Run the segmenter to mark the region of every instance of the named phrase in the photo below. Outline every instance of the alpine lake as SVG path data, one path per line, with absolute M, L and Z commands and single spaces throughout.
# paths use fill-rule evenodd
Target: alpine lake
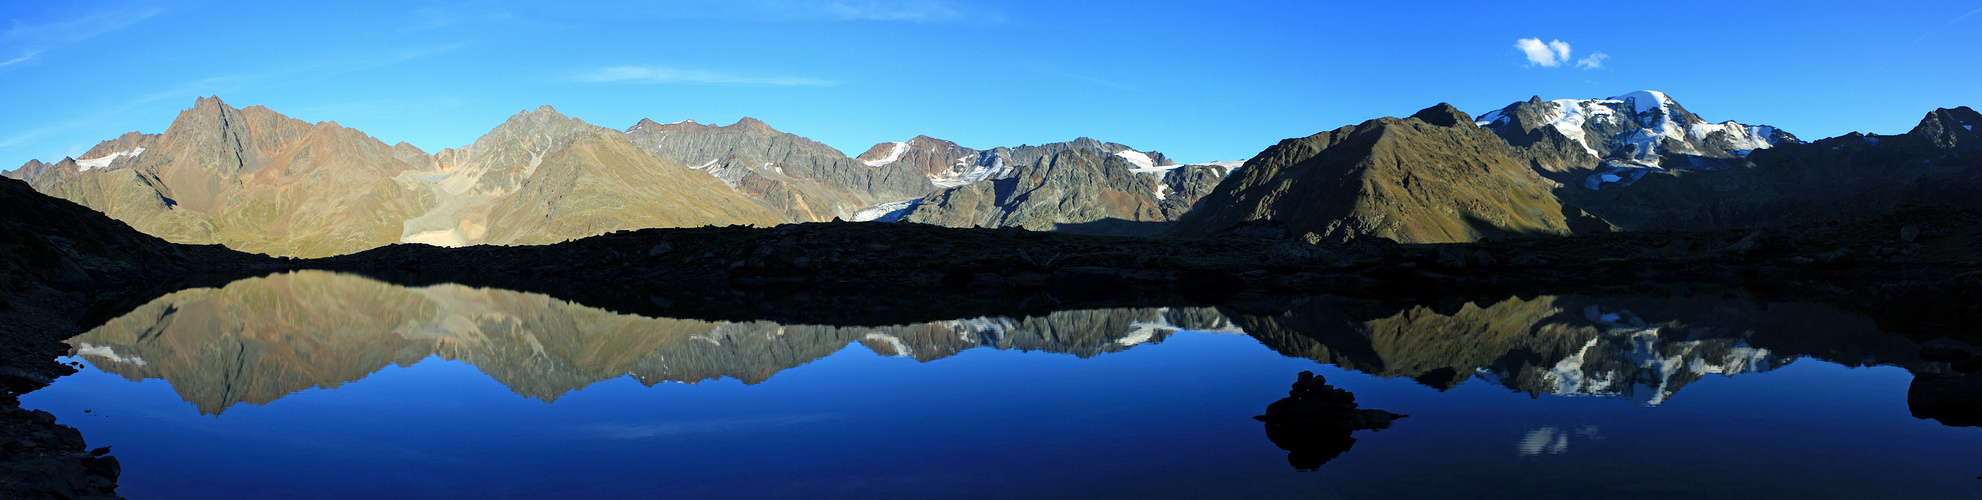
M 1916 412 L 1907 398 L 1915 379 L 1954 373 L 1949 362 L 1921 359 L 1938 341 L 1884 332 L 1874 320 L 1824 304 L 1768 302 L 1740 295 L 1677 297 L 1512 296 L 1486 300 L 1401 305 L 1325 296 L 1215 306 L 1076 310 L 860 326 L 659 318 L 598 309 L 541 294 L 447 284 L 412 287 L 327 271 L 293 271 L 166 293 L 69 340 L 79 372 L 20 398 L 24 408 L 47 410 L 123 461 L 118 493 L 140 498 L 1982 498 L 1982 430 L 1971 421 Z M 1409 415 L 1320 445 L 1270 435 L 1259 419 L 1306 370 L 1353 396 L 1356 407 Z

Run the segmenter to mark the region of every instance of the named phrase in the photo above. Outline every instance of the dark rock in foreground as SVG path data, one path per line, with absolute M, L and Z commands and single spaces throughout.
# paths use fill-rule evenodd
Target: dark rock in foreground
M 108 447 L 86 452 L 86 445 L 80 431 L 57 423 L 53 415 L 41 410 L 26 410 L 13 403 L 0 407 L 0 491 L 17 499 L 97 499 L 120 498 L 115 494 L 116 480 L 122 471 L 118 458 L 107 456 Z
M 1265 414 L 1253 418 L 1264 422 L 1268 438 L 1277 446 L 1289 452 L 1288 460 L 1297 470 L 1316 470 L 1323 464 L 1349 450 L 1356 440 L 1351 435 L 1352 431 L 1386 429 L 1396 419 L 1409 416 L 1380 410 L 1358 409 L 1353 393 L 1326 384 L 1324 378 L 1303 370 L 1289 392 L 1290 396 L 1270 404 Z

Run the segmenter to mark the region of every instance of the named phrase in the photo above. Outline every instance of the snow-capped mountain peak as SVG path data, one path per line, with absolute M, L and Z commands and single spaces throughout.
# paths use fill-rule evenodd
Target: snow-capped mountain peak
M 1675 168 L 1713 168 L 1714 162 L 1664 166 L 1665 155 L 1677 154 L 1724 159 L 1741 159 L 1754 150 L 1798 141 L 1794 136 L 1773 127 L 1733 122 L 1711 123 L 1690 112 L 1664 92 L 1643 90 L 1605 98 L 1542 101 L 1538 98 L 1513 104 L 1477 117 L 1475 124 L 1494 131 L 1519 147 L 1538 141 L 1536 130 L 1553 129 L 1595 160 L 1585 165 L 1598 171 L 1585 176 L 1584 186 L 1593 189 L 1627 185 L 1648 173 Z

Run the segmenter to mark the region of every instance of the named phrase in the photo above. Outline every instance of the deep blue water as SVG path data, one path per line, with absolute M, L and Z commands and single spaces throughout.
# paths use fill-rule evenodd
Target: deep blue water
M 204 412 L 165 379 L 107 373 L 96 366 L 126 366 L 142 347 L 113 346 L 119 360 L 86 353 L 72 358 L 92 365 L 22 399 L 24 407 L 46 409 L 82 431 L 92 446 L 111 445 L 124 466 L 119 492 L 131 498 L 1789 498 L 1982 498 L 1982 428 L 1951 427 L 1910 415 L 1905 396 L 1913 374 L 1897 365 L 1853 368 L 1809 357 L 1730 376 L 1710 373 L 1650 405 L 1643 396 L 1530 394 L 1481 374 L 1442 391 L 1407 377 L 1379 377 L 1277 352 L 1251 335 L 1186 330 L 1086 358 L 1039 349 L 973 347 L 923 362 L 859 342 L 747 385 L 734 378 L 645 385 L 632 375 L 607 378 L 554 397 L 525 396 L 471 363 L 432 354 L 403 367 L 394 363 L 333 388 L 305 387 L 266 403 L 231 401 L 219 412 Z M 1356 394 L 1361 405 L 1410 415 L 1388 430 L 1357 432 L 1353 448 L 1312 472 L 1296 471 L 1253 419 L 1307 369 Z M 162 369 L 167 360 L 146 358 L 145 369 Z M 323 352 L 298 359 L 332 364 Z M 223 385 L 261 382 L 231 377 Z

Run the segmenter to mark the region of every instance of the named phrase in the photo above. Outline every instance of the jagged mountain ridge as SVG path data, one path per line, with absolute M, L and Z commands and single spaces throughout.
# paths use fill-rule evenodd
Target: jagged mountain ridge
M 899 143 L 881 143 L 856 158 L 747 118 L 727 127 L 643 122 L 620 133 L 542 109 L 520 114 L 469 146 L 430 155 L 404 143 L 389 145 L 331 122 L 305 124 L 257 106 L 237 110 L 204 98 L 162 134 L 129 133 L 97 145 L 79 159 L 28 162 L 8 176 L 29 180 L 38 190 L 80 202 L 175 243 L 217 244 L 280 255 L 311 256 L 345 253 L 397 241 L 451 245 L 553 241 L 645 225 L 760 224 L 798 220 L 912 220 L 958 226 L 1007 225 L 1120 234 L 1149 234 L 1188 214 L 1225 176 L 1222 166 L 1177 166 L 1161 154 L 1083 138 L 1064 143 L 978 150 L 923 136 Z M 1552 189 L 1564 223 L 1574 229 L 1694 229 L 1803 222 L 1875 212 L 1903 203 L 1975 204 L 1974 135 L 1966 107 L 1936 111 L 1908 135 L 1849 135 L 1808 144 L 1769 126 L 1706 122 L 1662 93 L 1646 91 L 1605 99 L 1529 100 L 1471 119 L 1510 144 L 1513 158 L 1565 187 Z M 496 224 L 489 218 L 498 197 L 513 196 L 547 156 L 583 137 L 621 136 L 667 163 L 735 177 L 724 185 L 773 216 L 746 208 L 699 181 L 677 181 L 692 197 L 626 190 L 613 192 L 621 200 L 693 199 L 688 206 L 574 200 L 540 188 L 530 203 L 504 202 L 503 214 L 533 217 L 599 213 L 573 224 Z M 1563 234 L 1544 219 L 1541 230 L 1505 228 L 1525 189 L 1510 196 L 1424 202 L 1422 211 L 1388 192 L 1389 205 L 1413 212 L 1383 214 L 1383 221 L 1426 233 L 1399 235 L 1405 241 L 1457 241 L 1492 233 Z M 1081 169 L 1053 169 L 1054 157 L 1077 150 L 1120 159 L 1138 176 L 1088 175 L 1038 182 Z M 517 230 L 489 240 L 491 224 L 553 231 L 525 240 Z M 610 186 L 630 176 L 585 174 L 573 179 L 615 179 L 609 182 L 558 181 L 567 186 Z M 1360 226 L 1372 223 L 1378 211 L 1327 222 Z M 1339 203 L 1342 195 L 1302 196 L 1313 205 Z M 667 155 L 708 159 L 695 164 L 667 161 Z
M 341 135 L 309 132 L 335 123 L 307 124 L 257 106 L 238 111 L 213 98 L 203 98 L 164 134 L 131 133 L 95 146 L 80 159 L 49 163 L 32 161 L 7 175 L 28 180 L 42 191 L 81 202 L 171 241 L 200 244 L 219 243 L 250 251 L 305 257 L 343 254 L 397 242 L 450 246 L 552 242 L 615 230 L 689 225 L 874 219 L 866 214 L 893 211 L 895 220 L 947 178 L 918 170 L 913 162 L 857 161 L 832 148 L 747 118 L 728 126 L 706 126 L 687 120 L 665 125 L 647 119 L 619 132 L 559 114 L 548 106 L 518 113 L 470 145 L 429 154 L 404 142 L 390 146 L 348 128 Z M 1146 190 L 1150 195 L 1081 198 L 1088 203 L 1128 203 L 1135 206 L 1078 207 L 1060 200 L 1055 206 L 1106 214 L 1161 213 L 1164 221 L 1185 210 L 1225 172 L 1223 167 L 1180 168 L 1159 152 L 1144 153 L 1119 144 L 1081 138 L 1071 142 L 978 151 L 959 148 L 960 155 L 982 157 L 995 164 L 1025 165 L 1045 162 L 1056 154 L 1081 149 L 1121 158 L 1142 175 L 1118 188 L 1123 193 Z M 581 176 L 545 183 L 586 190 L 578 193 L 529 187 L 547 159 L 584 140 L 613 142 L 615 136 L 660 159 L 660 167 L 626 154 L 578 155 L 593 162 Z M 299 178 L 293 168 L 276 169 L 282 174 L 258 174 L 245 184 L 235 173 L 260 171 L 283 155 L 312 158 L 315 170 Z M 216 149 L 225 144 L 251 144 L 245 154 L 180 151 L 193 146 Z M 721 181 L 719 189 L 665 165 L 701 170 Z M 175 166 L 174 158 L 206 158 L 199 168 Z M 329 197 L 314 193 L 328 178 L 339 185 Z M 736 207 L 739 198 L 773 213 Z M 330 160 L 321 159 L 325 150 L 350 153 Z M 660 177 L 635 179 L 642 172 L 668 172 Z M 1088 219 L 1059 217 L 1059 222 L 1084 222 Z M 327 134 L 313 146 L 300 143 Z M 911 142 L 949 143 L 923 138 Z M 619 149 L 611 144 L 592 152 Z
M 1543 102 L 1538 96 L 1474 118 L 1475 124 L 1493 131 L 1523 151 L 1538 170 L 1568 184 L 1594 189 L 1629 185 L 1647 174 L 1669 170 L 1726 168 L 1731 162 L 1702 160 L 1739 160 L 1755 150 L 1800 142 L 1795 136 L 1771 126 L 1742 124 L 1732 121 L 1710 123 L 1689 111 L 1663 92 L 1647 90 L 1601 99 L 1561 99 Z
M 200 99 L 162 135 L 129 134 L 91 149 L 102 157 L 43 164 L 34 161 L 8 175 L 26 179 L 40 191 L 77 202 L 173 242 L 196 244 L 220 243 L 239 250 L 305 258 L 344 254 L 401 242 L 459 245 L 553 242 L 623 229 L 731 224 L 775 225 L 784 219 L 701 173 L 641 153 L 622 134 L 560 115 L 548 107 L 520 113 L 470 146 L 429 155 L 408 144 L 391 145 L 329 121 L 312 125 L 257 106 L 237 110 L 211 97 Z M 566 158 L 558 178 L 537 179 L 538 168 L 551 158 Z M 587 144 L 589 149 L 561 156 L 572 144 Z

